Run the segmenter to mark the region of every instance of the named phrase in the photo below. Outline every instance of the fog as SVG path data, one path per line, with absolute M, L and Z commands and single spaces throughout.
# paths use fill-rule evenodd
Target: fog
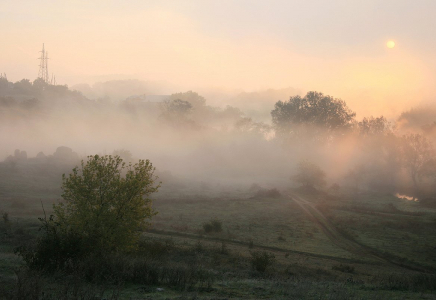
M 297 164 L 302 161 L 309 161 L 319 166 L 327 175 L 327 187 L 335 183 L 345 186 L 393 192 L 413 190 L 404 155 L 403 134 L 419 133 L 430 141 L 434 141 L 434 121 L 436 117 L 436 109 L 428 106 L 411 108 L 394 118 L 388 119 L 380 116 L 358 119 L 352 108 L 340 100 L 330 97 L 331 103 L 342 103 L 349 118 L 339 126 L 334 122 L 335 115 L 331 115 L 332 121 L 322 119 L 323 110 L 313 113 L 309 110 L 317 107 L 322 101 L 308 110 L 312 117 L 293 115 L 278 108 L 281 102 L 285 108 L 292 100 L 311 98 L 294 89 L 268 90 L 249 93 L 221 94 L 211 91 L 215 98 L 223 97 L 223 103 L 228 101 L 234 105 L 218 106 L 211 105 L 208 99 L 193 91 L 183 91 L 171 94 L 156 94 L 160 92 L 169 92 L 162 85 L 132 80 L 103 82 L 93 86 L 85 85 L 76 86 L 75 90 L 59 85 L 50 85 L 38 80 L 32 83 L 25 80 L 13 83 L 3 78 L 0 99 L 0 138 L 2 142 L 0 158 L 6 162 L 18 160 L 15 150 L 25 151 L 29 160 L 42 151 L 46 156 L 53 155 L 60 146 L 68 147 L 77 154 L 76 164 L 88 155 L 126 153 L 129 160 L 150 159 L 162 176 L 163 184 L 171 185 L 175 178 L 200 182 L 214 186 L 222 184 L 248 186 L 255 183 L 268 187 L 286 188 L 293 185 L 291 178 L 297 171 Z M 431 192 L 432 170 L 423 171 L 418 180 Z

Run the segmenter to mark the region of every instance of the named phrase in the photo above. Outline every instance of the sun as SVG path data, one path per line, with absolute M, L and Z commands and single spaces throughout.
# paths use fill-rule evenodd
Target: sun
M 395 47 L 395 42 L 391 40 L 389 41 L 388 41 L 386 45 L 387 45 L 387 47 L 391 49 Z

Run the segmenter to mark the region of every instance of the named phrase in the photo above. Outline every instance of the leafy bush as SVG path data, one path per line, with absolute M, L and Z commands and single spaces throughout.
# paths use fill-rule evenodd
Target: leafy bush
M 60 226 L 54 221 L 54 217 L 50 216 L 48 220 L 45 218 L 39 218 L 42 223 L 41 229 L 44 233 L 37 239 L 36 244 L 23 245 L 15 249 L 15 253 L 22 256 L 28 267 L 33 270 L 38 270 L 45 271 L 49 273 L 61 269 L 65 269 L 72 266 L 89 252 L 92 245 L 85 243 L 81 236 L 72 231 L 62 232 Z
M 53 206 L 56 213 L 48 218 L 40 218 L 42 234 L 34 245 L 21 246 L 16 249 L 16 253 L 22 256 L 24 260 L 31 269 L 51 272 L 55 270 L 63 270 L 75 268 L 80 261 L 89 256 L 103 256 L 115 252 L 128 252 L 137 247 L 140 233 L 139 229 L 147 224 L 145 220 L 156 214 L 152 211 L 150 194 L 156 192 L 159 186 L 154 186 L 153 167 L 149 161 L 140 160 L 137 164 L 126 166 L 120 157 L 102 156 L 89 156 L 86 164 L 82 161 L 80 171 L 77 167 L 67 176 L 63 175 L 62 196 L 65 201 Z
M 172 240 L 168 240 L 162 241 L 150 239 L 141 239 L 138 244 L 138 248 L 136 252 L 137 253 L 143 256 L 153 258 L 159 258 L 171 252 L 174 248 L 174 243 Z
M 251 260 L 252 268 L 257 271 L 260 272 L 265 272 L 268 267 L 272 266 L 275 261 L 275 257 L 274 254 L 265 251 L 261 252 L 250 252 L 251 256 L 252 256 Z
M 150 195 L 158 190 L 159 185 L 154 187 L 155 178 L 153 174 L 154 168 L 149 161 L 140 160 L 135 164 L 126 165 L 120 157 L 104 156 L 89 156 L 87 162 L 82 161 L 80 170 L 77 166 L 73 169 L 71 174 L 62 176 L 63 181 L 62 188 L 62 197 L 65 201 L 54 206 L 56 221 L 62 227 L 62 231 L 74 231 L 80 233 L 80 236 L 93 246 L 93 250 L 101 253 L 111 251 L 128 250 L 134 247 L 139 239 L 140 233 L 138 229 L 142 228 L 147 224 L 146 220 L 156 214 L 152 211 Z
M 222 221 L 215 219 L 212 220 L 208 222 L 203 224 L 203 228 L 206 233 L 219 232 L 223 231 L 222 230 Z
M 8 212 L 0 212 L 2 213 L 2 217 L 5 224 L 9 224 L 10 221 Z
M 346 273 L 354 273 L 355 269 L 354 266 L 339 264 L 340 265 L 336 265 L 332 266 L 332 270 L 335 270 Z

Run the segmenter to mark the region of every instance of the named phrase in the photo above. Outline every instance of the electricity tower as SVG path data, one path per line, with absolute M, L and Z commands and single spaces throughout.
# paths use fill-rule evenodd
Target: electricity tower
M 48 54 L 45 50 L 44 45 L 43 43 L 43 49 L 42 47 L 41 55 L 39 59 L 40 60 L 39 69 L 38 78 L 41 78 L 44 82 L 49 83 L 50 83 L 48 72 Z

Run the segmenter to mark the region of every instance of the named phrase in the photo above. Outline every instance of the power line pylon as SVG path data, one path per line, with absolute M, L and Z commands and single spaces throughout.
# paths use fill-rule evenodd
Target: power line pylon
M 51 86 L 52 85 L 56 85 L 56 78 L 52 72 L 52 77 L 50 81 Z
M 41 55 L 39 59 L 40 60 L 39 69 L 38 78 L 41 78 L 44 82 L 49 83 L 48 66 L 48 54 L 45 50 L 44 45 L 43 43 L 43 49 L 42 47 Z

